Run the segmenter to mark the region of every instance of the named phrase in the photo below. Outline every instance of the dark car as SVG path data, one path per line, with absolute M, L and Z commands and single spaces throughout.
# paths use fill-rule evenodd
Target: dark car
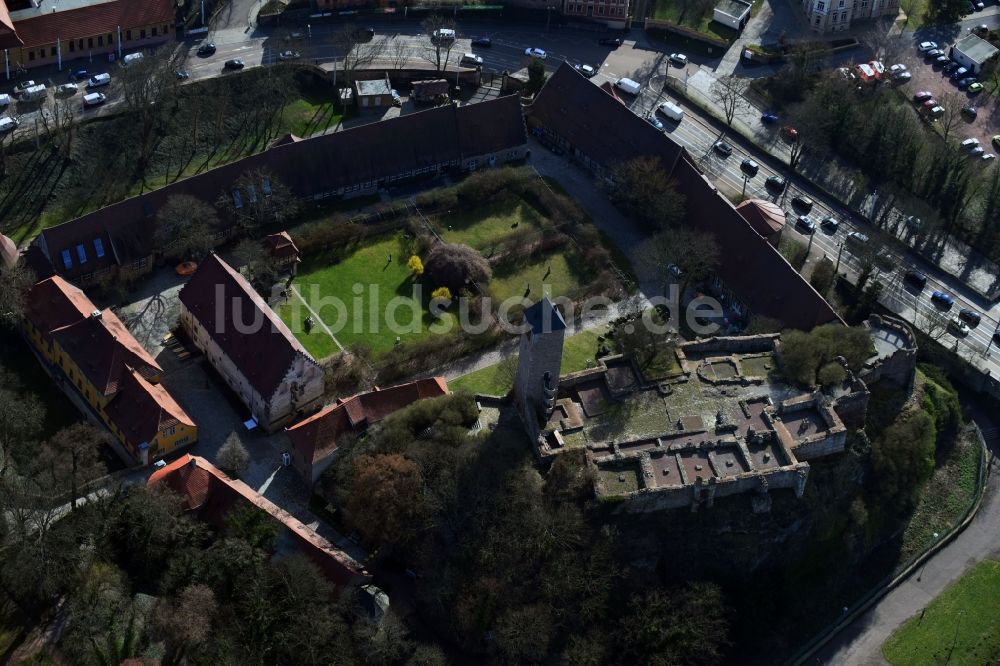
M 933 64 L 937 66 L 948 66 L 952 62 L 950 58 L 946 55 L 941 55 L 934 59 Z
M 972 76 L 963 78 L 957 82 L 958 89 L 964 90 L 968 88 L 971 84 L 977 81 L 976 77 L 970 77 Z
M 839 228 L 840 222 L 835 218 L 829 216 L 824 218 L 821 222 L 821 226 L 825 229 L 831 233 L 836 233 Z
M 491 38 L 487 37 L 475 37 L 470 42 L 472 46 L 481 47 L 492 47 Z
M 971 327 L 977 327 L 981 320 L 981 314 L 975 311 L 967 308 L 962 308 L 959 313 L 958 316 Z
M 87 70 L 83 69 L 72 71 L 69 75 L 69 80 L 74 82 L 79 81 L 86 80 L 89 76 Z
M 797 208 L 801 209 L 807 212 L 811 211 L 814 204 L 813 200 L 806 196 L 800 195 L 796 195 L 792 200 L 792 204 Z
M 952 61 L 945 65 L 942 69 L 942 74 L 946 74 L 949 75 L 960 67 L 962 66 L 956 62 Z
M 774 124 L 778 122 L 778 117 L 775 113 L 771 112 L 765 112 L 761 117 L 761 121 L 766 124 Z
M 811 234 L 815 232 L 816 226 L 814 222 L 806 215 L 799 215 L 796 219 L 796 226 L 803 230 L 806 234 Z
M 1000 343 L 1000 328 L 997 328 L 994 332 L 992 337 L 995 342 Z
M 939 49 L 932 49 L 924 53 L 925 58 L 929 60 L 933 60 L 942 55 L 945 55 L 943 51 Z
M 216 47 L 214 43 L 209 42 L 201 45 L 197 51 L 197 55 L 204 57 L 213 55 L 216 51 Z
M 177 69 L 179 70 L 175 70 L 175 77 L 179 80 L 187 80 L 190 76 L 187 71 L 182 69 Z
M 750 159 L 746 159 L 742 161 L 740 168 L 741 170 L 750 177 L 756 176 L 759 170 L 759 166 L 754 160 Z
M 239 70 L 244 68 L 245 64 L 241 59 L 231 59 L 224 62 L 224 69 L 231 70 Z
M 786 181 L 782 178 L 776 175 L 772 175 L 766 179 L 765 185 L 769 189 L 775 190 L 779 192 L 783 192 L 786 186 Z
M 927 284 L 927 276 L 916 270 L 910 270 L 905 273 L 905 280 L 921 289 Z
M 733 152 L 732 146 L 724 141 L 719 141 L 712 145 L 715 152 L 719 154 L 724 157 L 729 157 Z
M 961 108 L 961 114 L 970 120 L 976 120 L 978 112 L 976 107 L 971 105 Z
M 601 45 L 616 47 L 622 46 L 623 40 L 620 38 L 602 38 L 597 42 Z
M 368 27 L 364 28 L 359 28 L 353 31 L 353 37 L 355 41 L 367 41 L 373 39 L 375 35 L 375 29 L 372 27 Z
M 950 74 L 950 78 L 954 81 L 957 81 L 965 78 L 969 71 L 966 67 L 959 67 Z

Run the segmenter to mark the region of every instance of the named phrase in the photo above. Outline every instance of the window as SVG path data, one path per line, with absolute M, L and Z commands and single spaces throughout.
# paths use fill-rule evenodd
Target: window
M 234 208 L 238 210 L 238 209 L 242 208 L 242 203 L 241 196 L 238 189 L 234 189 L 232 192 L 232 196 L 233 200 Z
M 53 47 L 50 47 L 50 56 L 52 57 L 56 57 L 57 55 L 57 49 L 54 45 Z
M 815 20 L 815 25 L 818 26 L 819 26 L 821 21 L 821 17 L 817 16 Z
M 84 48 L 84 43 L 82 38 L 77 41 L 77 48 L 82 51 Z
M 247 188 L 248 196 L 248 200 L 250 204 L 254 204 L 257 202 L 257 198 L 255 188 L 251 185 Z
M 29 50 L 27 56 L 28 54 L 28 60 L 30 61 L 34 61 L 35 59 L 35 55 L 34 51 L 30 50 Z
M 98 238 L 99 239 L 94 239 L 93 243 L 96 255 L 98 259 L 103 258 L 105 254 L 103 246 L 102 240 Z
M 131 41 L 132 39 L 132 33 L 131 29 L 130 29 L 126 31 L 125 38 L 126 41 Z
M 146 35 L 146 31 L 145 29 L 141 29 L 140 32 L 140 39 L 145 39 Z
M 158 32 L 158 28 L 157 26 L 153 26 L 151 30 L 151 35 L 153 36 L 157 36 Z
M 264 193 L 265 197 L 269 197 L 272 195 L 272 191 L 271 184 L 268 178 L 262 178 L 262 190 Z
M 72 268 L 72 259 L 69 250 L 62 250 L 61 254 L 63 262 L 65 268 L 68 269 Z
M 817 3 L 817 7 L 816 5 L 817 11 L 821 12 L 825 11 L 825 2 L 821 1 Z
M 104 39 L 103 35 L 99 36 L 98 37 L 98 46 L 103 46 L 104 44 Z M 110 46 L 110 41 L 109 44 Z
M 87 260 L 86 250 L 83 244 L 79 244 L 76 246 L 77 256 L 80 264 L 84 264 Z
M 109 33 L 107 37 L 107 43 L 110 47 L 114 42 L 114 38 L 113 34 Z
M 92 49 L 94 47 L 93 38 L 91 37 L 89 38 L 88 39 L 88 48 Z
M 69 46 L 69 50 L 70 52 L 74 52 L 75 50 L 75 42 L 71 40 L 68 44 Z

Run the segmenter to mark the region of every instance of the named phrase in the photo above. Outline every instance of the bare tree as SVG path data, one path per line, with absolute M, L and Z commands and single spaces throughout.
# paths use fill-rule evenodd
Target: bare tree
M 67 99 L 56 98 L 50 108 L 44 109 L 39 115 L 46 137 L 54 140 L 56 145 L 65 159 L 69 159 L 71 155 L 76 126 L 77 116 L 74 105 Z
M 156 127 L 164 110 L 163 101 L 170 97 L 177 85 L 174 62 L 164 55 L 155 53 L 133 62 L 118 75 L 118 79 L 123 101 L 128 112 L 127 116 L 136 119 L 139 131 L 137 171 L 143 178 L 152 153 Z
M 217 454 L 217 459 L 221 468 L 237 478 L 241 472 L 245 471 L 250 461 L 250 454 L 240 440 L 235 432 L 229 435 Z
M 17 327 L 24 314 L 24 310 L 27 303 L 27 294 L 36 281 L 34 273 L 28 268 L 23 260 L 18 260 L 13 266 L 5 268 L 0 264 L 0 326 Z
M 455 42 L 453 39 L 438 39 L 439 31 L 447 29 L 456 30 L 456 26 L 453 20 L 435 14 L 424 20 L 421 25 L 424 32 L 431 41 L 425 48 L 423 54 L 424 59 L 434 66 L 438 72 L 444 71 L 450 59 L 450 54 Z
M 80 422 L 61 430 L 42 445 L 41 451 L 36 461 L 38 475 L 47 480 L 50 487 L 58 493 L 69 492 L 72 508 L 76 507 L 80 486 L 85 483 L 101 476 L 107 472 L 106 466 L 101 459 L 101 448 L 110 442 L 110 436 L 105 430 L 99 429 L 85 422 Z
M 410 59 L 410 46 L 406 41 L 399 39 L 392 39 L 387 46 L 386 50 L 387 56 L 392 64 L 393 69 L 399 70 L 404 68 Z
M 255 169 L 243 173 L 228 191 L 221 192 L 217 202 L 217 207 L 226 212 L 231 219 L 246 233 L 252 237 L 261 227 L 269 225 L 279 225 L 295 218 L 299 209 L 299 200 L 286 185 L 266 169 Z
M 334 35 L 333 42 L 344 54 L 341 61 L 341 76 L 347 85 L 354 80 L 357 70 L 365 68 L 377 59 L 389 45 L 389 40 L 385 38 L 368 41 L 367 36 L 352 25 L 349 25 Z
M 214 236 L 221 223 L 214 207 L 187 193 L 169 196 L 157 213 L 154 235 L 154 247 L 165 256 L 173 260 L 200 259 L 215 245 Z
M 945 312 L 932 306 L 919 313 L 918 320 L 920 329 L 933 340 L 937 341 L 941 338 L 948 332 L 949 322 L 949 318 Z
M 963 107 L 967 105 L 963 96 L 957 93 L 952 92 L 948 92 L 943 94 L 939 100 L 939 104 L 945 110 L 939 119 L 943 137 L 947 142 L 951 133 L 956 127 L 961 119 L 961 111 Z
M 749 85 L 749 80 L 731 75 L 723 75 L 716 79 L 711 88 L 712 97 L 723 109 L 726 120 L 727 126 L 731 128 L 737 108 L 749 106 L 746 100 L 745 95 Z
M 685 226 L 665 232 L 654 238 L 651 246 L 659 260 L 658 264 L 665 289 L 668 282 L 678 280 L 681 298 L 691 284 L 697 285 L 711 276 L 717 268 L 720 260 L 720 253 L 717 241 L 713 235 Z

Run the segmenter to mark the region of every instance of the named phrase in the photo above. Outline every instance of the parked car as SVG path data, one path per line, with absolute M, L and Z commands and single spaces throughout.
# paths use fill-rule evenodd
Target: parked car
M 912 74 L 908 71 L 904 70 L 895 72 L 892 76 L 894 80 L 901 83 L 908 81 L 912 78 Z
M 144 58 L 144 54 L 141 52 L 137 52 L 135 53 L 131 53 L 126 55 L 121 59 L 120 63 L 122 67 L 127 67 L 135 63 L 140 61 Z
M 954 303 L 953 297 L 945 292 L 936 290 L 932 293 L 931 298 L 932 302 L 946 309 L 950 309 Z
M 915 270 L 910 270 L 906 272 L 904 277 L 906 281 L 922 290 L 927 282 L 927 277 L 922 272 Z
M 641 91 L 641 84 L 633 80 L 626 77 L 624 77 L 617 80 L 614 85 L 620 90 L 631 95 L 638 95 Z
M 958 315 L 961 320 L 967 323 L 970 327 L 974 327 L 978 326 L 981 320 L 981 314 L 969 308 L 964 308 L 959 311 Z
M 958 63 L 953 61 L 949 61 L 942 69 L 942 74 L 951 76 L 950 75 L 962 66 Z
M 186 70 L 182 69 L 177 69 L 179 70 L 175 70 L 175 77 L 179 80 L 185 80 L 189 79 L 190 75 Z
M 216 51 L 216 46 L 213 42 L 209 42 L 201 45 L 197 50 L 197 55 L 203 57 L 212 56 Z
M 0 134 L 6 134 L 15 130 L 19 124 L 19 118 L 7 116 L 0 117 Z
M 961 337 L 969 336 L 970 330 L 968 325 L 958 317 L 955 317 L 949 320 L 948 327 L 952 332 Z
M 778 116 L 774 113 L 769 111 L 764 113 L 761 117 L 761 121 L 766 124 L 774 124 L 778 122 Z
M 242 70 L 245 66 L 244 62 L 240 59 L 231 59 L 224 62 L 224 70 Z
M 790 125 L 786 124 L 781 128 L 781 135 L 786 141 L 793 142 L 798 139 L 798 131 Z
M 985 149 L 981 146 L 976 146 L 970 150 L 970 156 L 977 157 L 982 157 L 985 153 Z
M 994 332 L 992 336 L 993 340 L 996 342 L 1000 343 L 1000 328 L 997 328 Z
M 70 95 L 74 94 L 78 92 L 78 88 L 77 84 L 73 83 L 66 83 L 58 86 L 55 91 L 57 95 Z
M 490 37 L 484 37 L 475 37 L 470 41 L 471 46 L 480 47 L 491 47 L 492 43 Z
M 104 104 L 107 98 L 103 93 L 97 92 L 93 92 L 85 95 L 83 99 L 83 105 L 84 109 L 92 108 Z
M 301 53 L 297 51 L 290 50 L 286 50 L 279 54 L 279 59 L 282 61 L 298 60 L 297 59 L 301 58 Z
M 978 114 L 977 107 L 970 105 L 961 109 L 961 114 L 969 120 L 975 120 Z
M 547 53 L 543 49 L 535 47 L 530 47 L 525 50 L 525 56 L 532 57 L 540 59 L 547 59 Z
M 823 218 L 820 226 L 831 233 L 835 233 L 838 231 L 840 223 L 837 219 L 831 216 Z
M 712 145 L 715 152 L 725 157 L 729 157 L 733 152 L 733 147 L 729 144 L 724 141 L 719 141 Z
M 928 115 L 932 118 L 936 119 L 942 116 L 945 110 L 942 106 L 936 105 L 927 111 Z
M 776 175 L 772 175 L 766 179 L 765 184 L 767 188 L 779 192 L 783 192 L 786 186 L 786 181 L 782 178 Z
M 988 162 L 992 161 L 996 159 L 996 155 L 992 153 L 984 153 L 981 157 L 982 160 Z
M 957 82 L 957 87 L 962 90 L 966 89 L 973 83 L 977 81 L 976 77 L 965 77 Z
M 925 109 L 930 109 L 938 105 L 938 102 L 932 98 L 927 100 L 922 103 L 922 107 Z
M 970 4 L 975 8 L 973 9 L 981 11 L 985 8 L 984 0 L 971 0 Z
M 869 240 L 868 236 L 861 232 L 854 231 L 847 234 L 846 241 L 847 239 L 848 244 L 857 245 L 863 245 L 868 244 Z
M 742 161 L 740 168 L 743 173 L 747 174 L 751 178 L 756 176 L 759 170 L 759 166 L 754 160 L 750 159 L 746 159 Z
M 901 63 L 890 66 L 889 71 L 891 76 L 895 77 L 899 74 L 907 71 L 906 65 Z
M 1000 135 L 994 135 L 991 140 L 994 146 L 1000 149 Z
M 979 139 L 974 137 L 970 137 L 960 142 L 960 146 L 964 149 L 972 149 L 980 144 Z
M 28 81 L 23 81 L 16 84 L 13 90 L 15 95 L 19 95 L 23 94 L 26 89 L 34 86 L 37 84 L 32 80 L 26 80 Z
M 675 264 L 672 263 L 667 266 L 668 271 L 673 277 L 678 279 L 682 278 L 684 274 L 681 268 Z
M 969 72 L 968 68 L 964 67 L 959 67 L 950 74 L 950 79 L 954 81 L 960 80 L 966 76 Z
M 580 64 L 575 66 L 575 69 L 587 78 L 591 78 L 596 75 L 597 71 L 595 68 L 590 65 L 586 64 Z
M 952 61 L 947 55 L 943 54 L 944 55 L 937 56 L 933 61 L 933 65 L 938 66 L 945 66 L 949 65 Z
M 648 122 L 659 131 L 663 131 L 665 128 L 664 124 L 654 115 L 646 116 L 647 123 Z
M 796 226 L 809 234 L 815 233 L 816 226 L 814 222 L 810 219 L 808 215 L 799 215 L 796 219 Z
M 989 34 L 990 30 L 988 24 L 979 24 L 979 25 L 969 30 L 978 36 L 985 38 L 985 36 Z
M 677 52 L 678 53 L 670 53 L 669 58 L 670 63 L 674 65 L 680 67 L 685 67 L 688 63 L 688 58 L 685 54 Z
M 938 47 L 937 43 L 932 41 L 925 41 L 918 44 L 918 51 L 925 53 L 929 51 L 937 49 Z
M 914 102 L 923 102 L 933 98 L 933 94 L 929 91 L 919 91 L 913 95 Z
M 69 77 L 70 82 L 76 82 L 84 80 L 88 77 L 88 73 L 86 69 L 79 69 L 70 72 Z
M 13 98 L 8 94 L 4 93 L 0 93 L 0 109 L 4 109 L 8 108 L 13 101 Z
M 972 83 L 968 87 L 968 92 L 973 93 L 977 93 L 981 92 L 984 88 L 983 84 L 977 81 Z
M 932 60 L 944 54 L 945 53 L 939 49 L 935 48 L 924 52 L 925 58 Z
M 101 73 L 92 76 L 88 81 L 87 86 L 88 89 L 106 86 L 110 84 L 111 80 L 110 74 L 106 73 Z
M 811 211 L 814 204 L 812 199 L 803 195 L 797 195 L 792 198 L 792 203 L 794 207 L 804 210 L 807 212 Z

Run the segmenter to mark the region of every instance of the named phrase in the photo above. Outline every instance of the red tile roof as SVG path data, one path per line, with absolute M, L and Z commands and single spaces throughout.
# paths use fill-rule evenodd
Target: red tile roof
M 330 455 L 338 448 L 337 440 L 346 433 L 360 431 L 418 400 L 443 396 L 449 393 L 446 381 L 440 376 L 382 389 L 376 389 L 344 399 L 289 427 L 286 431 L 294 449 L 310 463 Z
M 97 309 L 82 290 L 70 284 L 60 276 L 54 276 L 34 284 L 28 294 L 25 317 L 37 329 L 47 336 L 59 329 L 76 323 L 90 316 Z
M 117 425 L 124 435 L 127 444 L 135 451 L 142 444 L 152 442 L 164 428 L 177 425 L 184 425 L 194 428 L 194 421 L 162 386 L 151 384 L 132 368 L 127 368 L 120 381 L 118 392 L 106 407 L 105 412 L 110 420 Z
M 100 35 L 115 34 L 120 25 L 123 32 L 128 29 L 156 25 L 173 24 L 176 16 L 173 0 L 115 0 L 110 2 L 102 2 L 79 8 L 53 12 L 18 20 L 13 27 L 25 47 L 54 44 L 58 38 L 66 39 Z M 5 12 L 0 12 L 1 22 Z
M 90 316 L 56 331 L 52 335 L 66 353 L 76 364 L 95 388 L 104 395 L 111 395 L 117 392 L 123 377 L 133 368 L 145 377 L 152 378 L 162 374 L 162 368 L 139 343 L 111 310 L 100 311 L 100 316 Z
M 263 239 L 264 246 L 268 249 L 272 256 L 278 259 L 285 259 L 289 257 L 298 257 L 300 253 L 297 247 L 287 231 L 283 231 L 278 233 L 270 234 Z
M 782 230 L 785 225 L 785 214 L 781 207 L 772 202 L 758 199 L 749 199 L 739 204 L 736 209 L 747 222 L 762 236 L 767 237 Z
M 281 384 L 298 355 L 303 355 L 309 362 L 314 362 L 309 354 L 278 316 L 252 287 L 242 275 L 213 253 L 202 262 L 193 276 L 180 292 L 180 300 L 259 394 L 266 399 L 270 398 Z M 242 320 L 242 326 L 237 327 L 233 320 L 235 312 Z M 222 321 L 216 320 L 221 308 L 223 317 Z M 216 302 L 219 296 L 225 300 L 221 305 Z
M 148 487 L 161 483 L 182 497 L 185 510 L 198 510 L 200 518 L 219 528 L 224 527 L 226 516 L 233 508 L 242 504 L 248 504 L 266 513 L 279 522 L 287 531 L 286 535 L 294 549 L 311 559 L 334 585 L 343 587 L 365 582 L 370 578 L 361 564 L 290 514 L 240 481 L 232 479 L 203 458 L 187 454 L 152 474 L 147 482 Z

